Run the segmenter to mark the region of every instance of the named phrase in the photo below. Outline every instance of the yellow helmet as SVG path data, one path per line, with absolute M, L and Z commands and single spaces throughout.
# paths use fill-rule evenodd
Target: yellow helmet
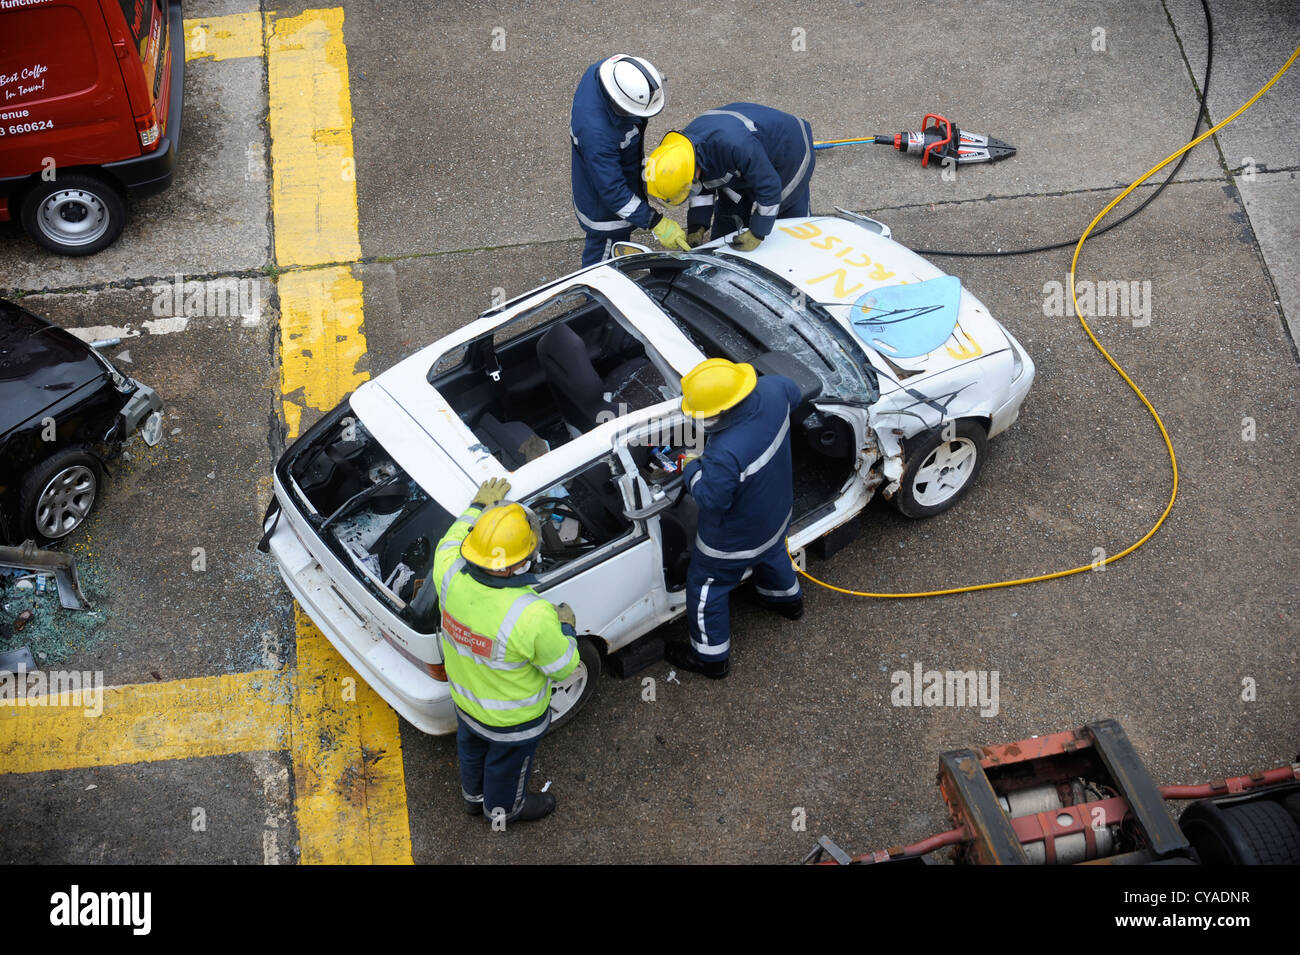
M 540 531 L 538 519 L 534 513 L 517 502 L 503 502 L 487 508 L 480 515 L 461 547 L 461 556 L 470 563 L 487 570 L 504 570 L 529 559 L 539 547 Z
M 710 358 L 700 363 L 682 378 L 682 411 L 695 418 L 711 418 L 735 406 L 753 391 L 758 380 L 753 366 L 747 363 L 735 363 L 723 358 Z
M 671 205 L 679 205 L 687 199 L 695 174 L 695 156 L 693 146 L 688 138 L 678 132 L 670 131 L 645 161 L 644 176 L 648 193 L 652 196 Z

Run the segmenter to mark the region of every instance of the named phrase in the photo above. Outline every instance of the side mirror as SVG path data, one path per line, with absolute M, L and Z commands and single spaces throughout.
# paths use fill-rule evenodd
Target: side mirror
M 884 223 L 861 214 L 835 206 L 837 213 L 842 217 L 858 223 L 885 238 L 892 238 L 892 233 L 889 227 Z
M 611 250 L 611 257 L 616 258 L 636 254 L 649 253 L 652 251 L 649 247 L 630 241 L 621 241 L 613 243 Z

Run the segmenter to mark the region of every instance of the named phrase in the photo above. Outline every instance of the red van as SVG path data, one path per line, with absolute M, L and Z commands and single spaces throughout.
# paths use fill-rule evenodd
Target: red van
M 0 0 L 0 222 L 17 216 L 30 237 L 46 249 L 67 255 L 88 255 L 105 248 L 118 237 L 126 221 L 126 198 L 155 194 L 170 185 L 180 145 L 185 41 L 179 0 Z

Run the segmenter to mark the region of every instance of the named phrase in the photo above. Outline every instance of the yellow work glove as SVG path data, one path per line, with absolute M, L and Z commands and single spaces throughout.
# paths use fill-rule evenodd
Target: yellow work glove
M 692 248 L 699 246 L 709 241 L 710 226 L 706 225 L 698 228 L 687 233 L 687 239 Z
M 559 619 L 562 624 L 567 624 L 576 630 L 576 617 L 571 607 L 566 603 L 560 603 L 556 608 Z
M 471 502 L 471 506 L 487 507 L 499 503 L 506 498 L 510 490 L 510 483 L 505 478 L 493 478 L 482 483 Z
M 685 232 L 676 221 L 666 216 L 661 216 L 660 221 L 653 226 L 651 231 L 662 246 L 666 249 L 675 249 L 689 252 L 690 246 Z
M 731 241 L 732 248 L 747 252 L 755 250 L 760 244 L 762 239 L 754 234 L 751 230 L 745 229 L 738 233 Z

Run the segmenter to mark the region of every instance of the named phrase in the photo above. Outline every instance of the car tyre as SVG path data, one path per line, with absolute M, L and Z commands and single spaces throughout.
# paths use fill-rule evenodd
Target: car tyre
M 18 523 L 23 539 L 34 539 L 41 543 L 47 543 L 65 538 L 78 528 L 90 514 L 97 499 L 104 475 L 103 466 L 97 457 L 81 447 L 71 447 L 60 450 L 39 464 L 25 475 L 20 487 Z
M 904 470 L 899 489 L 893 499 L 896 507 L 906 516 L 919 519 L 939 514 L 954 505 L 973 485 L 982 469 L 988 446 L 987 432 L 980 422 L 968 419 L 957 421 L 946 436 L 949 426 L 917 436 L 904 444 Z
M 82 256 L 97 253 L 115 241 L 124 227 L 127 215 L 125 201 L 116 186 L 98 177 L 84 174 L 59 175 L 54 181 L 40 181 L 23 198 L 20 216 L 23 227 L 32 240 L 49 251 L 68 256 Z
M 594 641 L 589 636 L 579 636 L 576 642 L 581 663 L 569 678 L 554 685 L 550 706 L 552 717 L 549 731 L 554 731 L 564 726 L 585 706 L 594 695 L 597 681 L 602 671 L 601 655 Z

